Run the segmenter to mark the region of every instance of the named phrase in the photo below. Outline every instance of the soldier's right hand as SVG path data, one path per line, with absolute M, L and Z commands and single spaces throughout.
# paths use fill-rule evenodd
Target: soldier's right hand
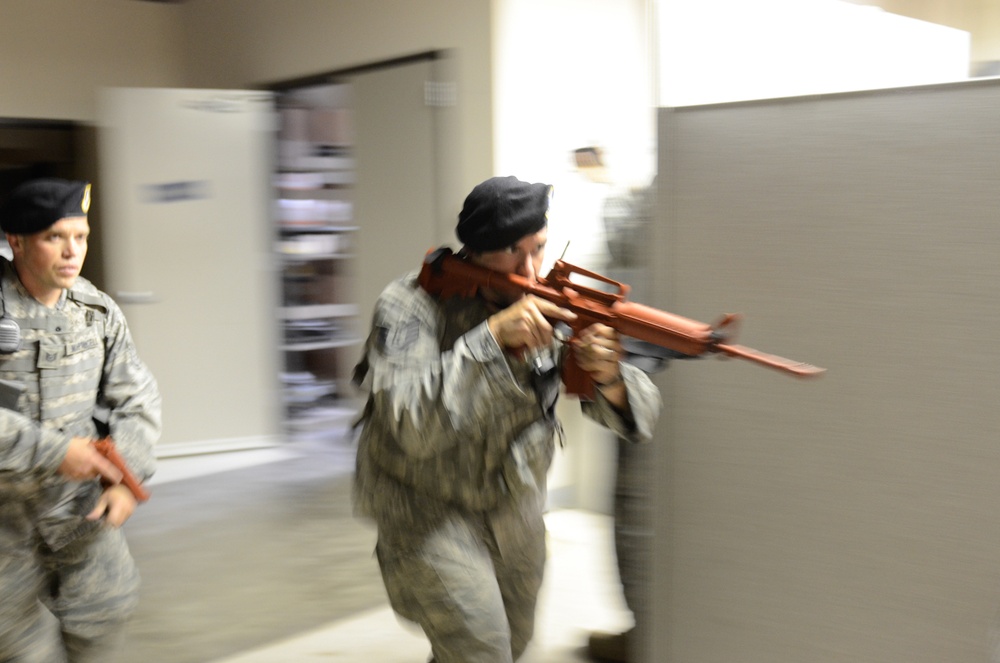
M 88 438 L 77 437 L 71 439 L 67 452 L 57 471 L 68 479 L 83 480 L 100 477 L 110 484 L 118 484 L 122 478 L 122 472 L 96 449 Z
M 547 318 L 571 322 L 577 318 L 576 314 L 549 301 L 532 295 L 527 295 L 489 318 L 488 327 L 501 348 L 524 348 L 533 349 L 549 345 L 553 337 L 553 328 Z

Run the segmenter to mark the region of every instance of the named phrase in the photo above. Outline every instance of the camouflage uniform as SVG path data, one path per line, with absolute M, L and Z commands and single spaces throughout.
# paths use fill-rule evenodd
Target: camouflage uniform
M 20 350 L 0 357 L 0 499 L 0 661 L 54 663 L 106 660 L 122 634 L 124 623 L 137 604 L 139 576 L 121 532 L 84 519 L 103 492 L 99 480 L 69 481 L 56 474 L 72 437 L 93 437 L 110 431 L 120 452 L 140 480 L 152 475 L 154 467 L 153 446 L 160 433 L 160 397 L 153 377 L 138 357 L 121 310 L 108 296 L 80 277 L 52 309 L 43 306 L 26 292 L 8 260 L 0 258 L 0 275 L 6 315 L 20 324 L 22 339 Z
M 651 607 L 650 588 L 652 584 L 653 509 L 654 449 L 648 445 L 634 445 L 620 438 L 617 443 L 617 461 L 613 501 L 615 554 L 624 597 L 635 623 L 635 629 L 630 635 L 630 660 L 637 662 L 649 660 L 649 636 L 647 624 Z M 631 285 L 630 300 L 648 304 L 650 295 L 649 237 L 655 190 L 652 185 L 641 190 L 621 190 L 605 199 L 603 217 L 607 233 L 610 258 L 607 274 L 610 278 Z
M 557 342 L 522 361 L 502 351 L 484 323 L 493 312 L 483 300 L 454 298 L 439 301 L 421 290 L 413 273 L 388 285 L 378 300 L 364 358 L 356 376 L 369 393 L 358 448 L 355 499 L 357 514 L 374 520 L 378 529 L 377 555 L 390 602 L 398 614 L 419 624 L 429 638 L 436 663 L 508 663 L 520 657 L 533 635 L 535 607 L 545 561 L 544 510 L 547 472 L 554 452 L 554 437 L 562 430 L 554 416 L 563 346 Z M 627 421 L 602 397 L 582 405 L 589 416 L 635 443 L 649 440 L 660 407 L 659 392 L 642 372 L 630 366 L 622 366 L 633 417 Z M 532 372 L 532 365 L 550 369 Z

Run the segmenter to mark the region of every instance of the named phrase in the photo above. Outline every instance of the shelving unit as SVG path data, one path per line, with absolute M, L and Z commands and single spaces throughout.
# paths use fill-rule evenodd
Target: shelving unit
M 281 265 L 282 299 L 277 315 L 282 327 L 283 372 L 280 376 L 285 406 L 287 435 L 324 433 L 348 422 L 356 411 L 349 383 L 351 371 L 358 358 L 361 341 L 353 276 L 353 244 L 357 228 L 353 225 L 352 189 L 354 176 L 350 131 L 349 88 L 339 85 L 320 85 L 285 91 L 277 99 L 281 124 L 278 137 L 278 169 L 275 175 L 276 254 Z

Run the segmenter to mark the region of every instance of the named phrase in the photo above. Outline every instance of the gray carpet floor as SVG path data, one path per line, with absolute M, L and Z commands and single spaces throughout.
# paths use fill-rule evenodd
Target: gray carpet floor
M 374 554 L 374 529 L 351 516 L 351 474 L 345 460 L 344 442 L 311 445 L 302 457 L 157 485 L 149 502 L 141 506 L 126 526 L 126 533 L 143 578 L 141 604 L 130 628 L 127 659 L 147 663 L 200 663 L 235 654 L 275 640 L 289 637 L 386 602 Z

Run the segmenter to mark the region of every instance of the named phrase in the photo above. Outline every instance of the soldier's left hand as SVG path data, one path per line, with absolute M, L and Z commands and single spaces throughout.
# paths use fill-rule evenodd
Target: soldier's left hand
M 114 528 L 120 528 L 134 512 L 137 506 L 137 501 L 129 489 L 121 483 L 107 487 L 102 493 L 96 506 L 87 517 L 90 520 L 97 520 L 104 517 L 107 525 Z

